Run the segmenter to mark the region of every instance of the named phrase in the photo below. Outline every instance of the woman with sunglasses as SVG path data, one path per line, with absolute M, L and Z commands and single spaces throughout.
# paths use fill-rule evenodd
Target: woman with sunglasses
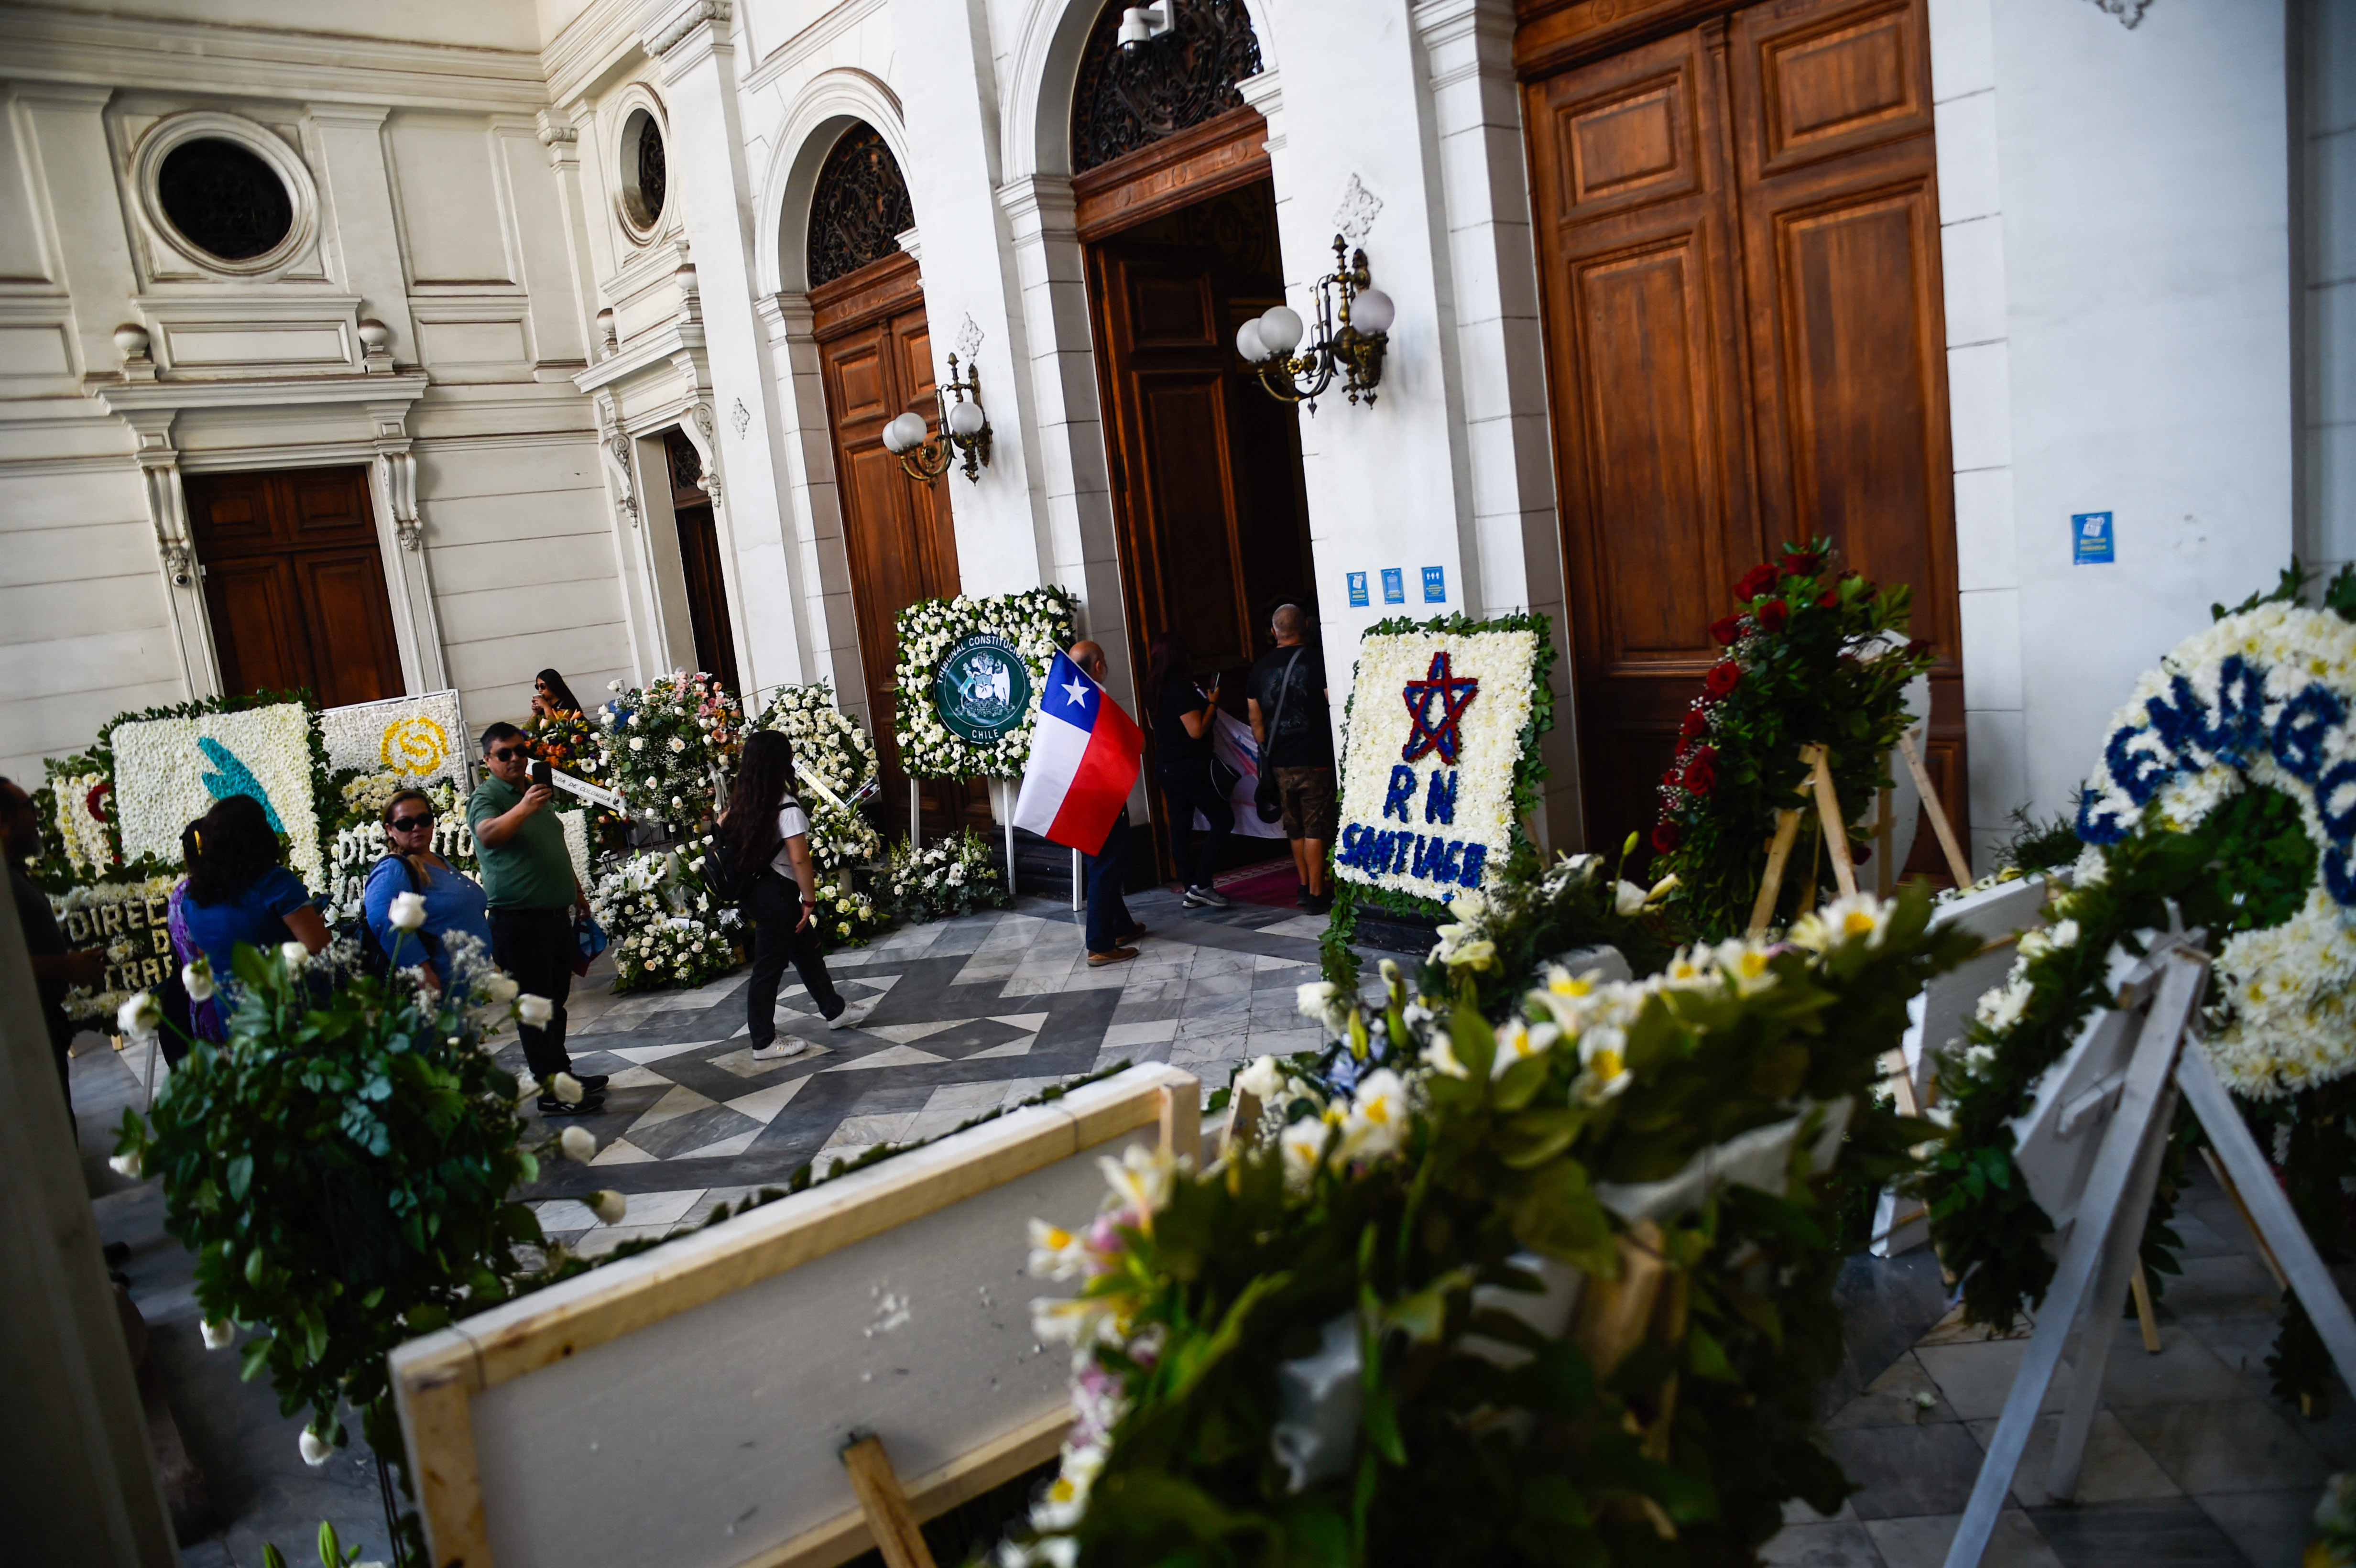
M 396 967 L 406 969 L 424 964 L 427 986 L 437 992 L 452 976 L 448 937 L 462 933 L 479 941 L 487 961 L 491 944 L 487 897 L 479 883 L 455 869 L 433 848 L 437 816 L 430 797 L 419 790 L 403 790 L 392 795 L 382 815 L 388 852 L 372 869 L 363 890 L 363 920 L 373 940 Z M 425 923 L 415 932 L 402 932 L 392 924 L 391 905 L 399 894 L 415 892 L 424 900 Z

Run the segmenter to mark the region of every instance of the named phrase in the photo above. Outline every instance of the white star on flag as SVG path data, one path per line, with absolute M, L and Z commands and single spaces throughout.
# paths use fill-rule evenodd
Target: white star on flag
M 1086 708 L 1087 687 L 1080 681 L 1076 679 L 1064 686 L 1071 700 L 1075 706 Z

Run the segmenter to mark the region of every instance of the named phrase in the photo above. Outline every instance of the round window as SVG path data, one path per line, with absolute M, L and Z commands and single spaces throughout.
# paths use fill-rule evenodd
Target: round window
M 276 171 L 256 152 L 225 138 L 201 137 L 180 143 L 166 155 L 156 174 L 156 200 L 169 221 L 188 242 L 208 254 L 230 261 L 243 261 L 265 255 L 284 242 L 294 226 L 294 209 L 287 189 Z
M 625 125 L 621 144 L 620 186 L 624 218 L 632 229 L 642 235 L 651 233 L 663 215 L 667 193 L 667 165 L 661 131 L 650 112 L 641 108 L 631 113 Z

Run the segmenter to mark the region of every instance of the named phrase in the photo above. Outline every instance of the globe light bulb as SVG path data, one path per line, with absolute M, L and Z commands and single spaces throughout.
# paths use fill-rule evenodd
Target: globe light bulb
M 914 451 L 923 444 L 928 433 L 928 428 L 921 414 L 905 412 L 889 422 L 883 432 L 883 440 L 887 451 L 896 455 Z
M 986 416 L 978 402 L 959 401 L 953 404 L 948 411 L 947 422 L 951 432 L 958 437 L 968 440 L 977 437 L 987 424 Z
M 1379 290 L 1369 288 L 1357 293 L 1352 306 L 1352 325 L 1364 335 L 1387 334 L 1395 320 L 1395 305 L 1389 295 Z
M 1237 329 L 1235 340 L 1237 350 L 1243 359 L 1253 364 L 1261 363 L 1271 356 L 1261 336 L 1258 318 L 1246 320 Z
M 1305 328 L 1301 315 L 1286 306 L 1280 304 L 1269 310 L 1258 321 L 1258 336 L 1270 356 L 1289 355 L 1301 342 Z

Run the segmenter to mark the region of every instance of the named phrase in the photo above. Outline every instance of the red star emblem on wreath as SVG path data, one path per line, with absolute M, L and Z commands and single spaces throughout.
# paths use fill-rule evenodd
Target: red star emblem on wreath
M 1402 695 L 1414 726 L 1400 756 L 1408 763 L 1435 750 L 1445 763 L 1455 764 L 1462 743 L 1459 729 L 1462 717 L 1479 693 L 1478 678 L 1452 678 L 1450 654 L 1444 649 L 1434 653 L 1425 678 L 1405 682 Z M 1440 709 L 1437 719 L 1432 715 L 1435 704 Z

